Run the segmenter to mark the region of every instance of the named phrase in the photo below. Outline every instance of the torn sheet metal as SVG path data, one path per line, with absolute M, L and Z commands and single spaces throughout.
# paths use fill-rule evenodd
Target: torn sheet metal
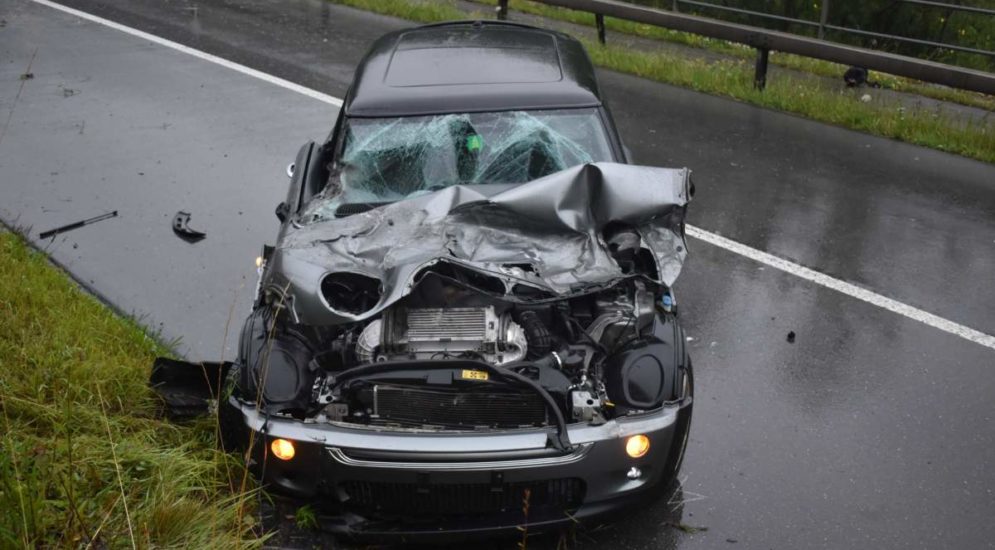
M 417 272 L 439 262 L 451 262 L 501 279 L 509 292 L 516 283 L 539 288 L 559 298 L 583 293 L 611 285 L 627 276 L 611 255 L 601 233 L 611 221 L 632 226 L 641 238 L 641 247 L 649 250 L 656 263 L 659 283 L 670 286 L 678 276 L 687 252 L 683 234 L 686 206 L 690 198 L 689 170 L 635 166 L 612 163 L 582 164 L 488 196 L 489 186 L 454 186 L 345 217 L 333 218 L 313 214 L 324 207 L 318 198 L 285 236 L 275 252 L 263 286 L 272 291 L 285 292 L 289 307 L 299 322 L 316 326 L 368 319 L 410 292 Z M 380 300 L 371 309 L 357 313 L 332 309 L 321 293 L 322 279 L 329 273 L 355 273 L 380 281 Z

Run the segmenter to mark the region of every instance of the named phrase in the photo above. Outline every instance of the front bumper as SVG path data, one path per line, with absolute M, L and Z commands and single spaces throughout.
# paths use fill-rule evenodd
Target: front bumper
M 323 529 L 357 539 L 436 540 L 494 535 L 527 526 L 531 533 L 602 517 L 640 499 L 657 494 L 670 479 L 671 454 L 682 444 L 687 423 L 677 421 L 690 403 L 691 399 L 640 415 L 616 419 L 598 426 L 575 424 L 567 428 L 573 450 L 566 454 L 548 447 L 549 429 L 482 432 L 400 431 L 351 427 L 345 424 L 319 424 L 262 416 L 253 406 L 231 401 L 240 409 L 247 427 L 254 432 L 252 468 L 271 491 L 318 505 Z M 295 442 L 296 455 L 288 462 L 269 455 L 269 442 L 278 437 Z M 650 438 L 650 451 L 636 460 L 626 455 L 625 440 L 638 433 Z M 629 473 L 634 466 L 641 472 L 637 478 Z

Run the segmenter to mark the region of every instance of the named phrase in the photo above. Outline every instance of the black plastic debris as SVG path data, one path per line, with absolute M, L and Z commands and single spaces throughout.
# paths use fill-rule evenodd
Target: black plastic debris
M 194 243 L 204 239 L 207 235 L 203 232 L 194 230 L 190 228 L 188 224 L 191 214 L 187 212 L 181 211 L 174 216 L 172 224 L 172 229 L 175 234 L 182 239 L 190 243 Z
M 62 226 L 40 233 L 39 238 L 44 240 L 59 234 L 79 228 L 96 222 L 115 217 L 119 214 L 117 210 L 100 215 Z
M 160 357 L 155 360 L 150 379 L 150 385 L 155 394 L 161 399 L 168 417 L 175 420 L 192 418 L 208 413 L 211 400 L 217 399 L 222 383 L 232 363 L 215 363 L 211 362 L 193 363 Z
M 795 341 L 796 335 L 794 331 L 789 331 L 786 338 L 788 343 L 794 343 Z

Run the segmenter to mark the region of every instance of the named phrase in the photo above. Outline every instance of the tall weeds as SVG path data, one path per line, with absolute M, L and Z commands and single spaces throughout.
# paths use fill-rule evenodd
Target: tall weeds
M 254 486 L 237 492 L 244 469 L 242 459 L 222 453 L 215 444 L 215 419 L 206 417 L 190 425 L 177 426 L 158 417 L 156 403 L 146 384 L 153 358 L 170 352 L 133 322 L 121 318 L 83 292 L 62 273 L 11 233 L 0 232 L 0 405 L 4 431 L 0 456 L 0 548 L 101 548 L 105 547 L 248 548 L 260 546 L 252 509 Z

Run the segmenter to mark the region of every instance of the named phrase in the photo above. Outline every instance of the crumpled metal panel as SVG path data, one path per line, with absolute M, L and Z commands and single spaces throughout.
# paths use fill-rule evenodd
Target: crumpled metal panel
M 370 318 L 409 293 L 414 275 L 425 267 L 444 260 L 501 278 L 509 289 L 516 282 L 536 286 L 563 298 L 613 284 L 626 276 L 609 253 L 601 233 L 609 222 L 624 222 L 634 227 L 657 262 L 660 283 L 670 286 L 678 276 L 687 252 L 682 230 L 690 191 L 689 170 L 636 166 L 612 163 L 596 163 L 576 166 L 489 196 L 474 187 L 456 186 L 339 219 L 329 219 L 295 227 L 286 234 L 271 259 L 264 287 L 285 290 L 289 307 L 299 322 L 321 326 Z M 358 315 L 331 309 L 321 295 L 321 280 L 327 273 L 354 272 L 382 281 L 382 298 L 375 307 Z M 532 264 L 534 273 L 524 272 L 508 264 Z

